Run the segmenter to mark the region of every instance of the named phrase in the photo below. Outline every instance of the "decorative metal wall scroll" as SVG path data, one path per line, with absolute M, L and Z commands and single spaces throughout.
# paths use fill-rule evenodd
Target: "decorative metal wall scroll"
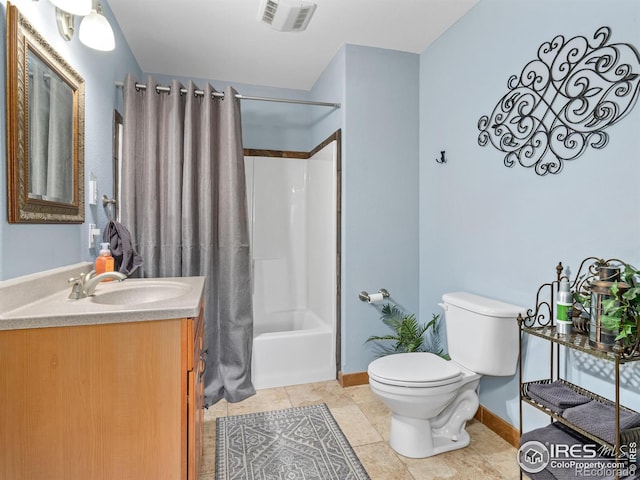
M 478 123 L 479 131 L 478 142 L 482 147 L 490 143 L 505 154 L 504 165 L 511 168 L 517 161 L 523 167 L 533 167 L 538 175 L 557 174 L 562 170 L 564 161 L 576 159 L 590 146 L 596 149 L 605 148 L 610 136 L 603 130 L 619 121 L 631 111 L 637 101 L 640 83 L 640 55 L 633 45 L 623 43 L 607 44 L 611 34 L 610 27 L 600 27 L 591 41 L 580 35 L 566 41 L 561 34 L 540 46 L 537 58 L 528 63 L 519 76 L 513 74 L 508 81 L 509 91 L 498 103 L 490 116 L 482 116 Z

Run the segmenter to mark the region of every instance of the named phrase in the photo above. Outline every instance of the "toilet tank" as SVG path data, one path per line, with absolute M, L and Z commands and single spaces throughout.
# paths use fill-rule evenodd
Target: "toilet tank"
M 496 300 L 465 292 L 445 293 L 442 297 L 445 314 L 446 333 L 449 353 L 452 360 L 476 373 L 495 376 L 510 376 L 516 372 L 519 348 L 519 328 L 517 322 L 518 313 L 526 314 L 526 309 Z

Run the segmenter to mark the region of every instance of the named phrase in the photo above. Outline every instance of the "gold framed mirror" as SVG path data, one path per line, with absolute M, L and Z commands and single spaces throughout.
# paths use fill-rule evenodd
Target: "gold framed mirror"
M 83 223 L 85 215 L 84 202 L 84 108 L 85 88 L 83 79 L 49 44 L 29 23 L 14 5 L 7 2 L 7 123 L 8 218 L 10 223 Z

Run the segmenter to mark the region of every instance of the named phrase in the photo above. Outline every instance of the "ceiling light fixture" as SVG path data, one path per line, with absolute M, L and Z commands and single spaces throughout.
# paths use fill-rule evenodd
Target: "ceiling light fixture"
M 306 29 L 317 6 L 315 3 L 305 1 L 287 0 L 262 0 L 258 16 L 259 20 L 276 30 L 286 32 L 299 32 Z
M 59 32 L 64 39 L 69 40 L 73 37 L 75 28 L 75 15 L 83 16 L 79 29 L 79 39 L 85 45 L 96 50 L 109 51 L 115 49 L 115 38 L 112 27 L 103 13 L 103 8 L 99 2 L 94 9 L 92 0 L 50 0 L 56 7 L 56 20 Z M 72 10 L 64 10 L 69 7 Z

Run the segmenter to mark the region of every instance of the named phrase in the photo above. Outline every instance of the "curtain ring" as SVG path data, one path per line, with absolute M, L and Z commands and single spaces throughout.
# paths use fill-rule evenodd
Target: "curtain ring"
M 159 85 L 157 85 L 156 84 L 155 89 L 156 94 L 158 94 L 159 96 L 160 92 Z

